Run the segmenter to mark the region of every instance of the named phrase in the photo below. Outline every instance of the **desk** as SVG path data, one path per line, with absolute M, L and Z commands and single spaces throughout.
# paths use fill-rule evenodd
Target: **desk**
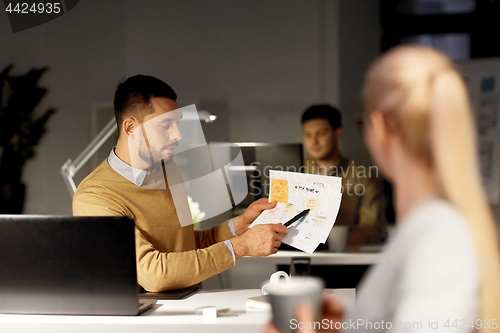
M 279 251 L 278 253 L 265 257 L 243 257 L 237 260 L 235 266 L 228 270 L 220 274 L 224 284 L 222 287 L 236 289 L 259 288 L 265 280 L 269 279 L 270 275 L 276 271 L 276 266 L 291 264 L 291 257 L 300 257 L 311 258 L 311 265 L 371 265 L 377 263 L 381 255 L 380 253 L 349 252 L 343 253 L 321 252 L 315 252 L 312 254 L 308 254 L 301 251 Z M 218 280 L 212 278 L 204 285 L 213 288 L 221 287 Z
M 300 251 L 278 251 L 277 253 L 266 257 L 243 257 L 237 260 L 238 264 L 256 263 L 267 264 L 290 264 L 292 257 L 302 258 L 311 258 L 311 264 L 322 265 L 371 265 L 377 263 L 381 253 L 347 252 L 343 253 L 323 252 L 315 252 L 310 254 Z
M 142 332 L 146 333 L 167 332 L 212 332 L 216 333 L 227 332 L 235 333 L 262 332 L 265 326 L 271 319 L 270 311 L 266 310 L 245 308 L 247 298 L 261 295 L 261 291 L 256 289 L 248 289 L 246 290 L 203 290 L 187 299 L 174 301 L 170 300 L 160 301 L 150 310 L 139 316 L 65 316 L 43 315 L 0 315 L 0 332 L 5 333 L 26 333 L 30 332 L 45 333 L 82 333 L 86 332 L 97 333 L 129 333 Z M 194 314 L 195 307 L 208 305 L 225 306 L 231 308 L 234 316 L 209 319 Z M 347 307 L 354 305 L 355 289 L 335 289 L 333 295 Z

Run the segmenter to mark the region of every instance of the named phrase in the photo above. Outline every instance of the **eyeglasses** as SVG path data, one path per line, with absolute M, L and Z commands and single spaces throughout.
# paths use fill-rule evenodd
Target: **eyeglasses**
M 361 112 L 356 115 L 356 124 L 360 132 L 362 132 L 365 130 L 365 126 L 369 121 L 368 116 L 366 112 Z

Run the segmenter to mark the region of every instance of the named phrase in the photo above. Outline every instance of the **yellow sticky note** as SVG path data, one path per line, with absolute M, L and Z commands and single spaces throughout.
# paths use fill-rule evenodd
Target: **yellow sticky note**
M 318 211 L 319 206 L 319 202 L 318 198 L 314 198 L 314 197 L 312 198 L 308 198 L 307 201 L 307 208 L 311 210 L 312 211 Z
M 289 204 L 286 204 L 283 210 L 283 212 L 284 214 L 291 215 L 295 213 L 295 204 L 291 203 L 287 203 Z
M 271 179 L 270 190 L 270 199 L 271 201 L 275 201 L 283 203 L 288 203 L 288 184 L 287 180 L 279 179 Z
M 322 216 L 317 216 L 314 218 L 314 222 L 315 224 L 318 228 L 322 226 L 326 221 L 326 217 Z

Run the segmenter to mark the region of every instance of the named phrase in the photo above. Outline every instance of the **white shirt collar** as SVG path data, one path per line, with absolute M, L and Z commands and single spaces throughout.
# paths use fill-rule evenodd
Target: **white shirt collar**
M 109 165 L 119 174 L 126 179 L 131 182 L 140 187 L 142 186 L 147 175 L 149 171 L 139 169 L 131 166 L 126 163 L 119 158 L 115 153 L 115 146 L 111 151 L 108 160 Z

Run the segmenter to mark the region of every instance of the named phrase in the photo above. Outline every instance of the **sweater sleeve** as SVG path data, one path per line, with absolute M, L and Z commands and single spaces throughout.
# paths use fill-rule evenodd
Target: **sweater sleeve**
M 138 283 L 145 289 L 152 292 L 157 292 L 188 287 L 200 282 L 233 266 L 233 259 L 229 250 L 222 241 L 232 236 L 227 221 L 220 225 L 204 232 L 197 232 L 196 241 L 204 245 L 201 249 L 179 252 L 161 252 L 152 245 L 136 226 L 135 230 L 136 256 Z M 73 214 L 83 216 L 134 216 L 128 209 L 110 196 L 89 191 L 76 191 L 73 201 Z
M 221 224 L 210 229 L 206 230 L 199 231 L 195 231 L 195 233 L 197 248 L 204 248 L 214 244 L 222 241 L 227 240 L 233 237 L 228 225 L 228 221 L 226 221 Z
M 364 186 L 364 193 L 361 198 L 358 211 L 359 213 L 358 227 L 368 235 L 369 242 L 378 242 L 385 237 L 385 224 L 384 207 L 382 197 L 382 188 L 380 183 L 376 179 L 366 178 Z
M 180 252 L 173 252 L 167 253 L 156 250 L 153 246 L 144 236 L 138 228 L 135 228 L 138 282 L 145 289 L 152 292 L 158 292 L 187 287 L 198 283 L 233 266 L 233 260 L 231 255 L 225 244 L 220 242 L 202 249 Z

